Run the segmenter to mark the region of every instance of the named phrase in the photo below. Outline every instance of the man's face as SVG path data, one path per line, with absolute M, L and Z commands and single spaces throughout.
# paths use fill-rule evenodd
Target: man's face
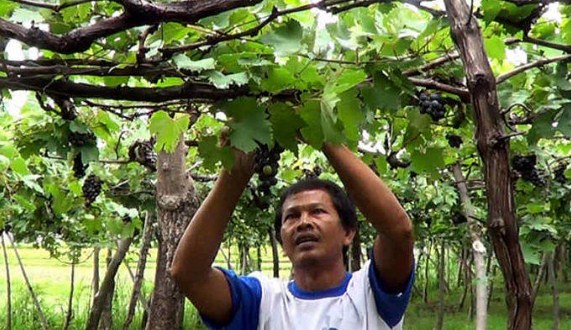
M 303 266 L 333 261 L 338 258 L 342 259 L 342 249 L 344 245 L 349 245 L 354 235 L 354 230 L 346 230 L 342 225 L 339 215 L 334 206 L 329 194 L 323 190 L 310 190 L 295 194 L 287 198 L 283 204 L 281 236 L 285 253 L 290 259 L 294 266 Z

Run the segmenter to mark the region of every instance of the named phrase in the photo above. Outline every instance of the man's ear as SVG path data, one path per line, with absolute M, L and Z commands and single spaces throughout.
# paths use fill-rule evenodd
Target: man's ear
M 345 229 L 345 234 L 343 242 L 344 247 L 345 246 L 349 246 L 351 243 L 353 239 L 356 234 L 356 228 L 351 228 L 349 229 Z

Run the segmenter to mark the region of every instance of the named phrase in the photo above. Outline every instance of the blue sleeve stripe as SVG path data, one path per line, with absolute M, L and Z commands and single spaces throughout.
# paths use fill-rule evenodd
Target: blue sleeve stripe
M 223 272 L 229 285 L 231 291 L 232 307 L 232 316 L 230 322 L 224 325 L 216 324 L 201 314 L 201 318 L 206 326 L 210 329 L 223 330 L 253 330 L 257 329 L 259 321 L 259 314 L 262 292 L 260 281 L 256 278 L 248 276 L 238 276 L 232 271 L 221 268 L 217 268 Z
M 414 281 L 414 263 L 411 270 L 405 290 L 401 293 L 395 294 L 388 293 L 384 290 L 380 281 L 379 276 L 373 261 L 369 265 L 368 275 L 378 313 L 391 329 L 400 322 L 403 316 L 409 301 Z

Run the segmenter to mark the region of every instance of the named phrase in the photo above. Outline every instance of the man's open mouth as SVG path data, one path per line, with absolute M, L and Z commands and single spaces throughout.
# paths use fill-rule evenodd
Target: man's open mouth
M 295 244 L 298 245 L 309 242 L 317 242 L 318 240 L 318 238 L 314 235 L 299 235 L 295 240 Z

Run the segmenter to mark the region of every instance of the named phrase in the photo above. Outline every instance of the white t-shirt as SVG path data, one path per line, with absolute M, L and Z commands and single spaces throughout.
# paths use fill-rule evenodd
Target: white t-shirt
M 210 329 L 273 330 L 371 330 L 402 329 L 403 315 L 409 300 L 415 273 L 411 272 L 406 288 L 401 294 L 391 294 L 384 292 L 379 282 L 375 267 L 371 265 L 371 261 L 367 261 L 362 269 L 353 273 L 348 273 L 341 286 L 323 291 L 311 292 L 301 290 L 293 281 L 287 282 L 274 278 L 269 278 L 258 271 L 247 276 L 237 276 L 234 272 L 223 269 L 230 286 L 233 305 L 233 315 L 231 321 L 225 326 L 216 325 L 203 317 L 203 321 Z

